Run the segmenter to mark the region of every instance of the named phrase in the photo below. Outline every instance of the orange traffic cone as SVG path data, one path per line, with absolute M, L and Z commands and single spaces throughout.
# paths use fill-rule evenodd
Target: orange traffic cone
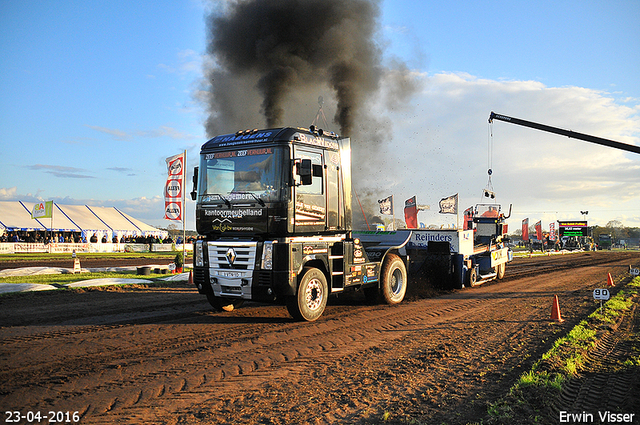
M 612 277 L 610 273 L 608 273 L 607 284 L 608 287 L 616 286 L 615 285 L 613 281 Z
M 557 321 L 557 322 L 561 322 L 565 321 L 561 318 L 561 315 L 559 305 L 558 296 L 554 294 L 554 298 L 553 305 L 551 315 L 551 319 Z
M 193 273 L 192 269 L 189 273 L 188 282 L 189 284 L 193 284 L 194 283 L 193 278 Z

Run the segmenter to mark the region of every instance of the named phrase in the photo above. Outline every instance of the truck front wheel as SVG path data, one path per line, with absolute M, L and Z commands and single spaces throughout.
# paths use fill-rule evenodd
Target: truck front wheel
M 405 295 L 407 287 L 407 274 L 405 265 L 401 258 L 394 254 L 390 254 L 385 260 L 381 270 L 381 293 L 386 303 L 392 305 L 400 303 L 403 299 Z
M 496 266 L 497 279 L 503 279 L 505 274 L 506 268 L 506 263 L 503 263 Z
M 320 317 L 325 309 L 327 303 L 328 291 L 328 287 L 325 275 L 319 269 L 308 267 L 304 269 L 298 288 L 297 295 L 287 298 L 287 308 L 292 317 L 297 320 L 314 321 Z
M 232 298 L 220 297 L 214 295 L 210 293 L 207 293 L 207 298 L 209 302 L 214 309 L 219 312 L 225 311 L 228 312 L 232 311 L 236 308 L 240 307 L 243 303 L 243 299 L 236 299 Z

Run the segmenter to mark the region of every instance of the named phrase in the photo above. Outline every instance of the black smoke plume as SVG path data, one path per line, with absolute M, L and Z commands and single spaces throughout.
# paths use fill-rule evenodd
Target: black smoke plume
M 307 105 L 302 97 L 315 100 L 323 90 L 330 90 L 336 110 L 334 120 L 343 136 L 350 136 L 358 119 L 364 114 L 363 107 L 368 99 L 379 87 L 382 71 L 382 53 L 377 40 L 379 25 L 379 2 L 374 0 L 237 0 L 220 7 L 208 17 L 208 53 L 212 62 L 207 74 L 209 117 L 205 126 L 210 136 L 252 127 L 275 127 L 283 124 L 308 126 L 318 105 Z M 305 119 L 300 115 L 302 110 L 307 114 Z

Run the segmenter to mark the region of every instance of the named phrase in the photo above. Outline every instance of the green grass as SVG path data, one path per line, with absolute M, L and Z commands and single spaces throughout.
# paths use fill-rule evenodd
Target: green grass
M 488 406 L 487 412 L 491 423 L 508 423 L 516 419 L 524 423 L 537 423 L 542 419 L 541 412 L 545 411 L 560 393 L 565 382 L 579 372 L 584 363 L 584 356 L 589 349 L 595 346 L 598 332 L 606 331 L 621 313 L 630 309 L 640 289 L 640 277 L 637 277 L 618 292 L 615 296 L 605 303 L 602 314 L 599 308 L 586 319 L 582 321 L 564 336 L 555 341 L 551 349 L 542 356 L 540 360 L 535 363 L 530 370 L 522 374 L 518 380 L 504 397 Z M 625 360 L 624 365 L 630 367 L 640 365 L 640 355 Z
M 172 274 L 164 274 L 152 273 L 149 275 L 138 275 L 135 271 L 130 273 L 124 272 L 106 272 L 92 273 L 70 274 L 53 274 L 26 276 L 16 276 L 0 277 L 0 283 L 23 283 L 46 284 L 60 284 L 62 285 L 85 280 L 108 278 L 120 278 L 129 279 L 133 278 L 140 279 L 156 279 L 170 276 Z

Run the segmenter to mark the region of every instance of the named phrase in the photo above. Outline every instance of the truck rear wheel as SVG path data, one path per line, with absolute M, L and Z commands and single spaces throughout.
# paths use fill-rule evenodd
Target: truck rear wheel
M 324 273 L 316 268 L 308 267 L 304 269 L 298 288 L 297 295 L 287 298 L 287 308 L 292 317 L 297 320 L 314 321 L 320 317 L 326 308 L 327 298 L 329 294 L 327 282 Z
M 225 311 L 228 312 L 232 311 L 236 308 L 239 308 L 243 303 L 243 299 L 237 299 L 225 297 L 219 297 L 212 294 L 208 293 L 207 298 L 209 302 L 214 309 L 219 312 Z
M 386 303 L 392 305 L 400 303 L 403 299 L 405 295 L 407 287 L 407 274 L 405 265 L 401 258 L 394 254 L 390 254 L 385 260 L 381 272 L 381 293 Z
M 473 287 L 477 285 L 477 273 L 475 267 L 468 270 L 468 272 L 467 283 L 469 287 Z

